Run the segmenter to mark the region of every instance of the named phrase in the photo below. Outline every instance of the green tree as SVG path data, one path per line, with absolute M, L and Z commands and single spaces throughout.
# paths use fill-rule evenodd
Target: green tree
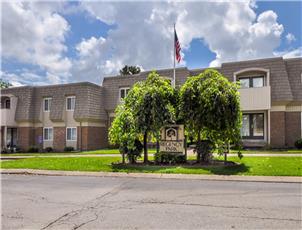
M 136 66 L 129 66 L 125 65 L 120 71 L 120 74 L 123 75 L 132 75 L 140 73 L 141 71 L 140 67 Z
M 222 151 L 230 142 L 237 142 L 240 138 L 241 117 L 240 106 L 240 101 L 237 84 L 230 82 L 221 74 L 215 70 L 209 69 L 197 76 L 190 77 L 182 87 L 180 91 L 180 104 L 179 106 L 180 116 L 186 125 L 187 129 L 197 137 L 197 144 L 196 148 L 197 156 L 197 161 L 209 161 L 209 153 L 213 146 L 217 146 Z
M 2 79 L 0 79 L 0 87 L 1 89 L 6 88 L 8 88 L 13 85 L 7 81 L 6 81 Z
M 137 130 L 135 126 L 134 119 L 133 115 L 130 109 L 126 107 L 124 103 L 122 103 L 116 108 L 115 112 L 116 116 L 109 130 L 109 140 L 111 144 L 118 144 L 123 157 L 123 163 L 125 163 L 125 153 L 128 159 L 133 164 L 139 156 L 140 157 L 141 151 L 142 153 L 142 148 Z
M 175 122 L 175 91 L 171 85 L 169 81 L 159 76 L 156 72 L 151 72 L 145 82 L 137 82 L 132 88 L 125 99 L 125 106 L 131 110 L 134 120 L 135 126 L 138 132 L 143 136 L 144 156 L 144 163 L 148 163 L 148 152 L 147 143 L 149 136 L 154 137 L 158 140 L 161 127 L 165 124 Z

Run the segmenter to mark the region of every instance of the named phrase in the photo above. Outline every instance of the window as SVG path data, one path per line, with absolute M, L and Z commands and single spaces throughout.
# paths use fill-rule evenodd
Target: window
M 130 88 L 128 87 L 124 87 L 126 88 L 120 88 L 120 91 L 119 96 L 121 102 L 125 97 L 126 97 L 129 92 Z
M 254 77 L 245 77 L 239 78 L 239 83 L 240 81 L 241 88 L 252 88 L 263 87 L 264 85 L 264 77 L 262 76 L 256 76 Z
M 67 97 L 66 100 L 66 107 L 67 111 L 73 111 L 75 107 L 75 96 L 69 96 L 71 97 Z
M 44 128 L 43 131 L 43 140 L 46 141 L 52 141 L 53 139 L 53 128 Z
M 51 104 L 51 100 L 53 99 L 49 98 L 44 98 L 43 103 L 44 112 L 49 112 L 50 110 Z
M 75 127 L 67 127 L 66 136 L 66 140 L 69 141 L 76 141 L 77 139 L 77 128 Z
M 5 102 L 5 109 L 10 109 L 10 99 L 6 99 Z
M 243 114 L 242 117 L 242 123 L 241 134 L 244 140 L 245 139 L 263 139 L 264 137 L 264 114 L 262 113 L 256 113 L 254 114 Z

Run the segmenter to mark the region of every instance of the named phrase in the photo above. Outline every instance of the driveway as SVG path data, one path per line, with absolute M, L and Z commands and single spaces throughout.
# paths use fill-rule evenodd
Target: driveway
M 301 229 L 301 184 L 295 183 L 232 182 L 228 181 L 211 181 L 160 179 L 99 177 L 65 176 L 2 175 L 2 229 L 202 229 L 277 229 Z

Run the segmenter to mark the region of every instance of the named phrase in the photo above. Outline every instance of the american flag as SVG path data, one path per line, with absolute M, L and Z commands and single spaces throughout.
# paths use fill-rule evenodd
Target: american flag
M 175 34 L 174 38 L 175 54 L 176 59 L 178 63 L 180 62 L 181 58 L 180 52 L 181 50 L 180 44 L 177 36 L 176 30 L 174 30 Z

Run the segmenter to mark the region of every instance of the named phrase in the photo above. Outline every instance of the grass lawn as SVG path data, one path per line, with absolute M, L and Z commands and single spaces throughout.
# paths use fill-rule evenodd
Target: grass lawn
M 240 165 L 232 166 L 151 166 L 153 165 L 146 166 L 136 165 L 138 166 L 128 165 L 124 166 L 118 165 L 113 165 L 110 163 L 116 163 L 121 161 L 121 157 L 105 157 L 101 158 L 93 157 L 82 157 L 80 158 L 74 157 L 66 158 L 35 158 L 6 161 L 2 162 L 1 168 L 22 168 L 39 169 L 58 170 L 81 171 L 93 171 L 116 172 L 126 172 L 130 173 L 132 172 L 155 173 L 172 173 L 195 174 L 206 174 L 229 175 L 253 175 L 276 176 L 302 176 L 301 164 L 302 158 L 300 157 L 244 157 L 241 161 L 236 157 L 229 157 L 228 159 L 236 162 L 240 162 Z
M 73 152 L 45 153 L 21 153 L 5 154 L 1 154 L 1 156 L 45 156 L 64 155 L 85 155 L 90 154 L 88 155 L 101 154 L 115 154 L 119 155 L 120 154 L 118 149 L 101 149 L 99 150 L 88 151 L 78 152 Z M 288 153 L 293 154 L 302 154 L 302 150 L 293 149 L 291 150 L 243 150 L 241 151 L 243 155 L 246 154 L 284 154 Z M 148 153 L 153 154 L 156 152 L 156 149 L 148 149 Z M 238 154 L 237 153 L 237 151 L 231 149 L 230 153 Z

